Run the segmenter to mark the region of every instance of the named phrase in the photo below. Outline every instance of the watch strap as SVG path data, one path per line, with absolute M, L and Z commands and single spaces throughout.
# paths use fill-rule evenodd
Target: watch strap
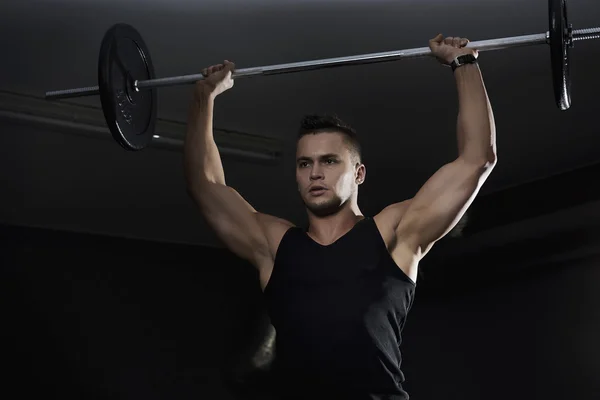
M 477 59 L 474 55 L 470 54 L 467 54 L 456 57 L 450 64 L 452 71 L 454 71 L 461 66 L 468 64 L 476 63 Z

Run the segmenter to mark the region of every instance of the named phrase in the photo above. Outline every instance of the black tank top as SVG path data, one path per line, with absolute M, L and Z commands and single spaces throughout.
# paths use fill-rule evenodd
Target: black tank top
M 284 399 L 377 399 L 404 400 L 410 398 L 402 387 L 404 377 L 401 367 L 401 333 L 413 302 L 416 285 L 393 261 L 373 218 L 368 217 L 361 220 L 347 233 L 331 245 L 324 246 L 311 239 L 303 228 L 293 227 L 286 232 L 278 248 L 272 274 L 264 292 L 267 309 L 276 333 L 276 356 L 273 364 L 276 390 Z

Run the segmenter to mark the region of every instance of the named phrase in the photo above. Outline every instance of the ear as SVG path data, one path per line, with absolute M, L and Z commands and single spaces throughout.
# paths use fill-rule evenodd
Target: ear
M 365 182 L 366 174 L 366 168 L 364 164 L 358 164 L 356 165 L 355 182 L 359 185 L 360 185 Z

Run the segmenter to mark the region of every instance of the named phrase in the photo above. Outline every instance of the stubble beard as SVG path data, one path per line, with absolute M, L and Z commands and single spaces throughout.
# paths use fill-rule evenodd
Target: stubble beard
M 324 201 L 311 203 L 311 202 L 304 200 L 303 201 L 308 211 L 318 217 L 326 217 L 335 214 L 341 210 L 343 206 L 343 202 L 336 196 L 332 198 Z

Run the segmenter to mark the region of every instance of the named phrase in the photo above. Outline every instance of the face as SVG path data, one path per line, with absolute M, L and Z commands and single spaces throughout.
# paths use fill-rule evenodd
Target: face
M 298 141 L 296 156 L 296 178 L 299 192 L 304 203 L 310 212 L 318 216 L 326 216 L 336 212 L 356 197 L 359 185 L 363 183 L 365 176 L 365 166 L 359 163 L 356 157 L 345 142 L 343 134 L 335 133 L 306 134 Z

